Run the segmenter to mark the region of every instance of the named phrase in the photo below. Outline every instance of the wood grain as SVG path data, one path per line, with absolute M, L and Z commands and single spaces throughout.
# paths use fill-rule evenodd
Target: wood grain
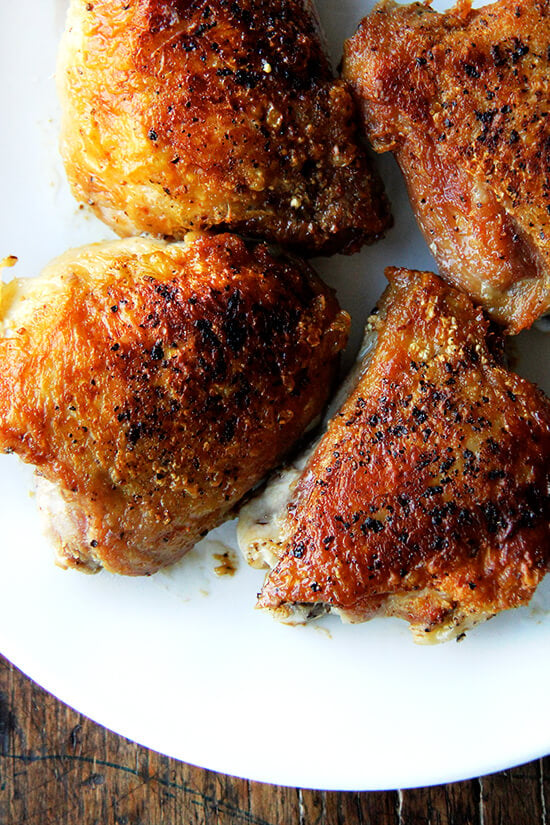
M 438 787 L 401 791 L 361 793 L 334 793 L 278 787 L 237 779 L 187 765 L 139 746 L 104 729 L 60 703 L 0 657 L 0 825 L 550 825 L 550 757 L 492 776 Z

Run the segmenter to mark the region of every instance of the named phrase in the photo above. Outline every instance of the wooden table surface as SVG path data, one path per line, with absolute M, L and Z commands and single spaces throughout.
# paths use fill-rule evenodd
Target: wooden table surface
M 321 792 L 278 787 L 243 780 L 192 767 L 139 746 L 96 725 L 46 693 L 5 660 L 0 658 L 0 825 L 368 825 L 550 825 L 550 757 L 491 776 L 433 788 L 399 791 L 356 793 Z M 525 724 L 537 723 L 526 713 Z

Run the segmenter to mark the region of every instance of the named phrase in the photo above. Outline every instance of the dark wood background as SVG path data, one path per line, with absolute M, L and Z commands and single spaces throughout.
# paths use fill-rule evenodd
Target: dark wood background
M 278 787 L 238 779 L 196 768 L 150 751 L 104 729 L 63 705 L 19 672 L 8 662 L 0 658 L 0 825 L 218 825 L 509 825 L 550 825 L 550 757 L 488 777 L 426 789 L 362 793 L 321 792 Z M 525 725 L 537 722 L 526 712 Z M 476 747 L 475 734 L 472 730 L 472 748 Z

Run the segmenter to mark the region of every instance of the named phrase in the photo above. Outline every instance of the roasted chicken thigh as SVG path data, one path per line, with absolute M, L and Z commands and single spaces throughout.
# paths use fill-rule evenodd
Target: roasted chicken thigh
M 546 0 L 503 0 L 475 10 L 464 0 L 446 14 L 435 13 L 427 4 L 398 5 L 388 0 L 376 6 L 345 46 L 343 75 L 352 85 L 360 103 L 368 137 L 378 152 L 393 151 L 404 174 L 413 208 L 442 275 L 448 280 L 466 291 L 512 333 L 522 330 L 550 308 L 550 108 L 549 79 L 550 7 Z
M 36 465 L 41 506 L 49 512 L 51 530 L 62 565 L 94 570 L 101 566 L 120 574 L 148 574 L 177 560 L 208 530 L 220 523 L 243 494 L 276 465 L 321 410 L 329 394 L 340 350 L 345 346 L 349 320 L 330 291 L 305 263 L 271 255 L 264 245 L 251 247 L 235 236 L 193 234 L 178 244 L 142 239 L 97 244 L 70 251 L 50 265 L 39 278 L 4 283 L 0 297 L 0 448 Z
M 61 148 L 73 194 L 122 236 L 143 233 L 179 239 L 189 230 L 222 228 L 272 240 L 308 253 L 350 252 L 381 235 L 390 221 L 386 200 L 357 138 L 355 105 L 346 83 L 334 78 L 323 46 L 314 9 L 308 0 L 145 0 L 72 0 L 58 66 L 58 82 L 63 111 Z
M 239 543 L 252 564 L 271 566 L 257 604 L 283 618 L 332 610 L 351 622 L 363 621 L 377 615 L 396 616 L 409 620 L 416 641 L 444 641 L 502 610 L 527 603 L 550 565 L 550 401 L 534 386 L 502 365 L 501 340 L 469 298 L 430 273 L 388 270 L 390 285 L 368 324 L 361 359 L 353 375 L 351 392 L 314 449 L 268 485 L 264 495 L 243 507 L 239 527 Z

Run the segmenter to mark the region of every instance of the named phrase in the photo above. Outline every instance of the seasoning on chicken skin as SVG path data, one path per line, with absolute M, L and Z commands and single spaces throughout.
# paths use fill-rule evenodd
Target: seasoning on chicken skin
M 138 239 L 98 244 L 73 250 L 51 263 L 40 278 L 5 283 L 0 294 L 0 450 L 14 452 L 37 468 L 42 506 L 50 510 L 51 530 L 63 565 L 94 570 L 101 566 L 123 574 L 148 574 L 177 560 L 208 530 L 221 522 L 240 498 L 279 462 L 322 408 L 329 394 L 340 351 L 346 342 L 349 320 L 334 296 L 305 263 L 271 255 L 264 244 L 252 248 L 234 235 L 194 235 L 177 244 Z
M 284 619 L 304 609 L 306 616 L 330 609 L 353 623 L 378 615 L 397 616 L 409 621 L 416 641 L 444 641 L 504 609 L 527 603 L 550 565 L 550 402 L 539 389 L 503 366 L 500 355 L 501 340 L 491 330 L 482 310 L 474 307 L 470 299 L 431 274 L 398 269 L 386 271 L 391 283 L 369 323 L 354 388 L 307 459 L 275 480 L 263 497 L 243 507 L 239 529 L 239 543 L 253 565 L 265 560 L 271 568 L 257 602 Z
M 335 80 L 320 37 L 317 18 L 309 0 L 146 0 L 93 0 L 72 0 L 58 66 L 58 82 L 63 111 L 61 149 L 75 198 L 91 205 L 96 214 L 122 236 L 143 233 L 179 239 L 189 230 L 226 229 L 272 240 L 306 253 L 352 252 L 381 235 L 391 222 L 387 201 L 358 140 L 356 111 L 350 90 L 342 80 Z
M 399 6 L 389 0 L 376 6 L 346 45 L 343 76 L 352 84 L 361 107 L 368 136 L 377 152 L 393 150 L 403 172 L 414 211 L 444 278 L 466 291 L 513 334 L 529 326 L 550 307 L 550 96 L 548 91 L 550 26 L 550 7 L 545 0 L 503 0 L 475 10 L 464 0 L 446 14 L 436 13 L 425 4 Z

